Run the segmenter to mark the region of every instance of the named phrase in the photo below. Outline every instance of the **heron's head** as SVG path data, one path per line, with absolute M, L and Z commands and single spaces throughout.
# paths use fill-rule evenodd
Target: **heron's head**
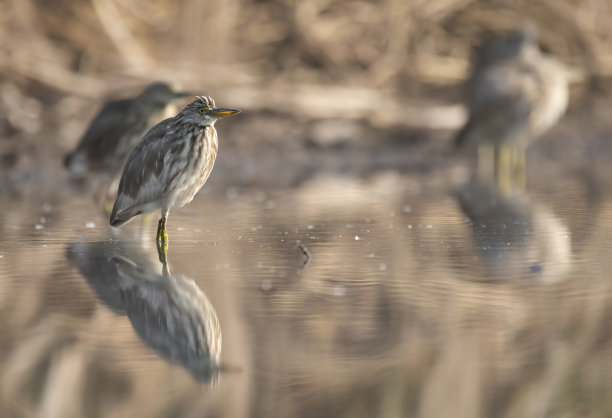
M 517 28 L 511 31 L 504 36 L 498 38 L 482 46 L 479 52 L 478 57 L 477 68 L 482 68 L 497 64 L 509 60 L 524 59 L 529 60 L 536 59 L 540 54 L 538 43 L 538 38 L 537 29 L 531 22 L 525 22 Z
M 178 116 L 185 121 L 191 122 L 200 126 L 213 126 L 218 119 L 239 113 L 240 111 L 236 109 L 224 108 L 218 108 L 216 107 L 213 99 L 209 96 L 196 96 L 196 98 L 181 111 Z
M 158 81 L 148 85 L 138 97 L 138 99 L 148 103 L 152 103 L 158 105 L 165 105 L 177 99 L 185 97 L 190 95 L 190 93 L 178 90 L 168 83 Z

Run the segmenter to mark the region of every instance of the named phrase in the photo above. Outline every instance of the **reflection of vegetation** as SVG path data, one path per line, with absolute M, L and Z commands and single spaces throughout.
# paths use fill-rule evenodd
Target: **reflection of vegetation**
M 215 71 L 217 80 L 226 85 L 253 75 L 263 82 L 347 83 L 351 85 L 365 84 L 402 90 L 408 88 L 411 80 L 439 82 L 458 79 L 465 70 L 470 44 L 474 44 L 482 27 L 509 29 L 525 18 L 529 18 L 542 28 L 543 41 L 554 49 L 568 53 L 581 60 L 599 57 L 597 64 L 605 70 L 610 52 L 604 42 L 610 34 L 609 0 L 601 0 L 582 4 L 579 17 L 572 13 L 574 5 L 570 0 L 537 4 L 511 1 L 502 13 L 498 6 L 484 1 L 469 2 L 454 0 L 437 3 L 391 0 L 384 3 L 319 0 L 305 3 L 274 0 L 242 3 L 232 0 L 204 5 L 198 0 L 184 2 L 132 0 L 125 2 L 113 0 L 91 0 L 87 2 L 64 0 L 51 3 L 38 0 L 7 2 L 3 16 L 2 50 L 7 54 L 0 57 L 1 66 L 81 93 L 84 84 L 91 81 L 90 88 L 102 86 L 90 76 L 108 73 L 109 68 L 121 66 L 131 73 L 146 74 L 148 70 L 166 66 L 176 71 L 196 72 L 193 79 L 224 64 L 231 64 L 223 71 Z M 173 66 L 174 62 L 185 62 L 185 68 Z M 37 65 L 28 66 L 34 58 Z

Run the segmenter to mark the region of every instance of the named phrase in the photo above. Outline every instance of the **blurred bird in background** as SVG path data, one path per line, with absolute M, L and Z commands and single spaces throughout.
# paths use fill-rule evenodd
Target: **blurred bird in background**
M 146 87 L 138 96 L 128 99 L 117 100 L 108 102 L 93 119 L 75 150 L 65 156 L 64 166 L 72 173 L 77 174 L 92 173 L 101 174 L 107 177 L 107 186 L 105 187 L 104 208 L 108 214 L 115 196 L 121 171 L 128 156 L 144 135 L 153 125 L 168 116 L 173 116 L 177 110 L 173 102 L 190 94 L 178 91 L 166 82 L 154 82 Z
M 139 214 L 148 213 L 161 208 L 161 213 L 156 238 L 159 247 L 163 247 L 164 256 L 168 240 L 166 221 L 170 210 L 176 206 L 181 207 L 190 202 L 207 180 L 211 172 L 216 158 L 218 146 L 217 133 L 214 127 L 215 122 L 220 118 L 236 114 L 240 111 L 235 109 L 216 108 L 213 99 L 209 97 L 198 96 L 175 117 L 164 120 L 151 129 L 130 155 L 120 179 L 118 194 L 110 218 L 110 224 L 117 228 Z M 159 256 L 162 261 L 165 257 Z
M 584 74 L 572 69 L 555 58 L 540 51 L 537 41 L 537 33 L 534 26 L 525 24 L 504 38 L 495 41 L 485 46 L 475 61 L 468 85 L 468 120 L 454 141 L 457 147 L 478 147 L 478 161 L 477 174 L 480 179 L 496 179 L 499 189 L 524 188 L 525 180 L 525 151 L 530 141 L 540 136 L 558 121 L 566 110 L 569 94 L 569 82 L 576 78 L 584 78 Z

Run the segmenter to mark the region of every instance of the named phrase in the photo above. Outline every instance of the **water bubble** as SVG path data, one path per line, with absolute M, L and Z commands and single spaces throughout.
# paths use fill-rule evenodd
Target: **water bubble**
M 356 235 L 355 237 L 354 235 L 354 240 L 356 241 L 360 240 L 360 237 Z
M 267 280 L 263 280 L 261 284 L 261 288 L 263 291 L 267 291 L 271 290 L 272 286 L 272 284 L 270 280 L 266 279 Z
M 44 225 L 40 224 L 36 224 L 35 227 L 36 230 L 40 230 L 44 229 Z
M 346 291 L 345 287 L 342 285 L 337 285 L 333 287 L 332 292 L 333 295 L 336 296 L 340 297 L 345 295 Z
M 386 264 L 382 263 L 378 265 L 378 267 L 380 271 L 386 271 L 387 267 Z
M 88 222 L 86 222 L 85 227 L 91 229 L 96 227 L 94 226 L 96 226 L 94 222 L 90 221 Z
M 177 227 L 177 231 L 183 231 L 186 229 L 183 227 Z
M 404 205 L 402 209 L 404 213 L 410 213 L 412 211 L 412 207 L 409 205 Z

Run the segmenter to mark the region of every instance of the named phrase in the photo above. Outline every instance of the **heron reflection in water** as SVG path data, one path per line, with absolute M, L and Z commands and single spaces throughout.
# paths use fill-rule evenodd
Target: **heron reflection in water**
M 535 27 L 526 24 L 504 38 L 495 41 L 485 46 L 476 59 L 468 85 L 468 121 L 458 135 L 455 142 L 456 147 L 476 147 L 478 151 L 478 166 L 477 173 L 481 181 L 495 179 L 499 190 L 522 189 L 525 183 L 525 151 L 530 141 L 540 136 L 555 124 L 565 112 L 568 102 L 570 81 L 579 81 L 585 78 L 584 72 L 567 66 L 555 58 L 540 51 Z
M 494 185 L 474 179 L 459 193 L 458 200 L 461 209 L 469 220 L 475 250 L 485 269 L 487 281 L 510 278 L 527 279 L 536 279 L 542 282 L 555 282 L 561 280 L 568 271 L 571 264 L 571 241 L 568 227 L 548 208 L 544 204 L 532 203 L 527 193 L 505 193 Z
M 199 382 L 216 383 L 219 373 L 225 369 L 220 363 L 221 345 L 221 331 L 218 319 L 214 308 L 206 296 L 194 281 L 182 275 L 171 273 L 167 263 L 162 263 L 161 274 L 156 262 L 147 257 L 135 243 L 131 245 L 108 241 L 106 242 L 72 243 L 67 250 L 68 259 L 78 268 L 101 301 L 115 311 L 127 315 L 135 331 L 145 343 L 164 358 L 186 368 Z

